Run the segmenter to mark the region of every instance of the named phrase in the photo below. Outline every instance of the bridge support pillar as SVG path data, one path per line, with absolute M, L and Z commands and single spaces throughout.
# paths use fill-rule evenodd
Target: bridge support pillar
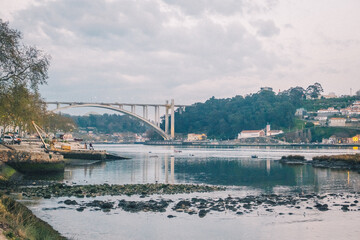
M 134 113 L 135 113 L 135 105 L 131 105 L 131 112 Z
M 171 133 L 170 131 L 171 135 L 171 138 L 174 139 L 175 137 L 175 119 L 174 104 L 174 99 L 172 99 L 171 102 Z
M 166 134 L 168 134 L 169 124 L 169 108 L 168 104 L 169 105 L 168 101 L 166 101 L 165 114 L 165 130 L 164 130 Z
M 144 105 L 143 108 L 143 118 L 147 119 L 148 121 L 148 106 Z
M 159 106 L 156 106 L 155 109 L 157 117 L 156 118 L 157 126 L 160 127 L 160 113 Z

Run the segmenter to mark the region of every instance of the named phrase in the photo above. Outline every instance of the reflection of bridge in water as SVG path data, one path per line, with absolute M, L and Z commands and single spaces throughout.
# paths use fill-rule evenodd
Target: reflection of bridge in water
M 132 160 L 130 160 L 120 169 L 115 170 L 116 174 L 114 175 L 123 176 L 127 176 L 124 180 L 124 184 L 133 183 L 131 184 L 140 183 L 154 183 L 156 182 L 161 183 L 161 182 L 173 184 L 175 183 L 175 156 L 166 154 L 160 157 L 156 155 L 148 155 L 141 160 L 141 169 L 139 169 L 139 163 Z M 94 177 L 94 178 L 98 178 L 99 171 L 106 171 L 107 164 L 112 162 L 101 161 L 96 163 L 87 165 L 73 165 L 69 167 L 66 171 L 64 176 L 66 180 L 71 181 L 75 180 L 73 174 L 74 171 L 78 171 L 82 172 L 83 177 L 89 180 Z
M 175 108 L 179 108 L 181 113 L 187 105 L 175 105 L 173 98 L 170 103 L 167 100 L 165 104 L 142 104 L 120 103 L 100 103 L 78 102 L 46 102 L 47 105 L 56 105 L 56 108 L 50 111 L 55 112 L 73 108 L 87 107 L 91 107 L 100 108 L 122 113 L 132 117 L 144 123 L 152 128 L 166 140 L 174 139 L 175 135 Z M 164 119 L 165 117 L 165 123 L 164 130 L 160 128 L 160 107 L 165 109 Z M 150 119 L 149 114 L 149 108 L 154 108 L 154 119 Z M 142 108 L 142 115 L 137 113 L 136 110 L 137 106 Z M 170 113 L 170 132 L 170 136 L 169 133 L 169 111 Z

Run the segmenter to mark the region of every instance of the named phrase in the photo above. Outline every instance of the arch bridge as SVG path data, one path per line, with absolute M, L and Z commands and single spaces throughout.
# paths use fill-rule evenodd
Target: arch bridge
M 143 104 L 121 103 L 102 103 L 80 102 L 46 102 L 47 105 L 56 105 L 56 108 L 49 111 L 56 112 L 72 108 L 91 107 L 100 108 L 122 113 L 132 117 L 142 122 L 150 127 L 156 131 L 165 140 L 170 140 L 174 139 L 175 135 L 175 118 L 174 116 L 175 108 L 179 108 L 181 111 L 184 110 L 187 105 L 174 105 L 174 99 L 170 100 L 170 104 L 167 100 L 165 104 Z M 165 111 L 165 128 L 164 130 L 160 128 L 160 108 L 163 108 Z M 149 108 L 154 108 L 154 119 L 149 119 Z M 136 110 L 138 107 L 142 108 L 142 115 L 137 114 Z M 171 118 L 170 124 L 170 135 L 169 132 L 169 110 Z

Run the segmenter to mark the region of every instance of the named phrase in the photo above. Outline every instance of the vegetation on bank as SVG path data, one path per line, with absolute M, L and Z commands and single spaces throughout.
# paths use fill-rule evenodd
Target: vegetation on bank
M 309 142 L 322 142 L 323 137 L 324 138 L 328 139 L 332 136 L 334 136 L 342 138 L 349 138 L 354 136 L 358 134 L 360 134 L 360 129 L 354 129 L 343 127 L 313 127 L 315 128 L 311 128 L 311 141 Z
M 0 223 L 3 230 L 3 234 L 9 239 L 20 240 L 24 239 L 35 240 L 43 239 L 50 240 L 58 240 L 67 239 L 63 237 L 48 224 L 35 216 L 31 211 L 21 204 L 6 195 L 0 194 Z
M 64 118 L 57 114 L 52 114 L 46 111 L 46 105 L 41 96 L 38 90 L 41 85 L 45 84 L 48 77 L 48 71 L 50 64 L 50 56 L 35 47 L 26 45 L 22 43 L 22 34 L 18 30 L 10 28 L 9 23 L 0 19 L 0 126 L 5 128 L 9 127 L 8 131 L 15 131 L 14 126 L 19 127 L 19 131 L 23 131 L 34 132 L 31 122 L 34 121 L 48 130 L 54 130 L 61 129 L 65 131 L 73 129 L 74 125 L 71 119 Z
M 176 127 L 175 132 L 180 133 L 205 133 L 209 138 L 226 139 L 234 139 L 240 131 L 245 130 L 263 129 L 269 122 L 274 129 L 287 128 L 294 126 L 294 114 L 297 106 L 293 102 L 291 96 L 285 95 L 276 95 L 271 91 L 263 91 L 245 97 L 239 96 L 226 99 L 217 99 L 213 97 L 208 100 L 204 103 L 197 103 L 186 108 L 185 112 L 176 111 L 175 116 Z
M 137 120 L 135 120 L 126 115 L 111 114 L 97 115 L 92 115 L 87 116 L 69 116 L 79 128 L 86 129 L 90 130 L 94 128 L 95 133 L 96 132 L 108 134 L 119 132 L 123 132 L 144 133 L 147 129 L 145 125 Z
M 16 170 L 10 166 L 0 161 L 0 185 L 5 182 L 10 180 L 16 173 Z
M 302 107 L 308 111 L 314 112 L 319 110 L 322 109 L 326 109 L 330 107 L 334 107 L 336 109 L 346 108 L 347 107 L 357 100 L 360 100 L 360 96 L 355 95 L 357 96 L 347 96 L 338 98 L 320 99 L 304 100 L 301 105 L 301 107 Z
M 345 154 L 341 155 L 332 155 L 328 156 L 326 155 L 313 157 L 313 160 L 316 161 L 342 161 L 350 163 L 359 164 L 360 164 L 360 154 Z
M 9 23 L 3 22 L 0 18 L 0 124 L 5 127 L 10 126 L 17 126 L 24 130 L 31 126 L 31 121 L 41 121 L 45 113 L 46 105 L 42 100 L 38 91 L 39 85 L 45 84 L 48 77 L 47 73 L 50 62 L 50 57 L 34 47 L 25 45 L 21 42 L 22 36 L 20 32 L 9 27 Z

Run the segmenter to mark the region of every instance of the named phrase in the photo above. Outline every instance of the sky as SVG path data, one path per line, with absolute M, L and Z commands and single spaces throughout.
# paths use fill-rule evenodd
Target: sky
M 224 98 L 254 93 L 264 86 L 272 87 L 277 92 L 296 86 L 306 87 L 316 82 L 322 83 L 325 95 L 334 91 L 337 95 L 354 93 L 360 89 L 360 0 L 172 0 L 0 0 L 0 18 L 23 33 L 23 42 L 28 45 L 33 45 L 51 55 L 48 84 L 40 88 L 41 95 L 49 101 L 123 102 L 132 103 L 162 103 L 173 98 L 177 104 L 190 104 L 207 100 L 211 97 Z

